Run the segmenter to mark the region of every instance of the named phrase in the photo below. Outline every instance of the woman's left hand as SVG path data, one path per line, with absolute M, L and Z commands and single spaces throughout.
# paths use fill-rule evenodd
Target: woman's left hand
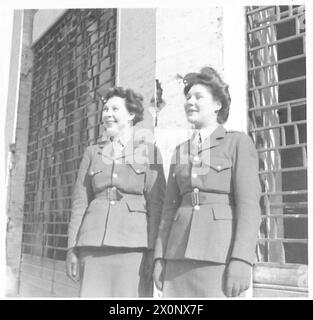
M 146 255 L 145 257 L 144 274 L 147 279 L 150 279 L 152 276 L 153 267 L 154 263 L 154 251 L 152 250 L 148 250 L 145 255 Z
M 231 260 L 231 261 L 227 267 L 226 272 L 226 278 L 225 291 L 227 297 L 234 297 L 238 296 L 243 292 L 248 289 L 250 285 L 251 275 L 251 267 L 249 264 L 242 261 L 235 260 Z

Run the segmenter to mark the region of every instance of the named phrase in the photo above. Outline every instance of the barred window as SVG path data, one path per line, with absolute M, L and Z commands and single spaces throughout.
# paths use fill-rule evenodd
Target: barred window
M 246 8 L 247 30 L 248 97 L 249 103 L 249 131 L 256 144 L 259 156 L 262 191 L 261 205 L 262 209 L 262 222 L 259 235 L 258 252 L 259 261 L 266 262 L 308 264 L 308 217 L 307 194 L 307 145 L 306 122 L 306 64 L 305 33 L 305 6 L 254 6 Z
M 83 153 L 87 145 L 94 143 L 101 134 L 100 129 L 100 116 L 101 110 L 95 99 L 95 90 L 100 87 L 109 88 L 115 83 L 116 32 L 116 9 L 85 9 L 83 10 L 68 10 L 60 19 L 34 46 L 33 80 L 31 92 L 30 121 L 27 156 L 22 251 L 25 254 L 45 257 L 57 260 L 65 260 L 67 244 L 67 236 L 71 205 L 71 197 L 79 166 Z

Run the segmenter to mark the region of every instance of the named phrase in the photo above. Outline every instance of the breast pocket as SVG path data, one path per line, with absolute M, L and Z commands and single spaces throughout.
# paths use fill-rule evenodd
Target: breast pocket
M 142 175 L 146 172 L 147 166 L 144 164 L 131 163 L 127 163 L 128 167 L 131 169 L 131 173 L 135 173 L 137 175 Z
M 145 184 L 145 176 L 147 169 L 147 165 L 145 164 L 131 163 L 127 163 L 126 168 L 126 175 L 125 180 L 122 184 L 129 187 L 127 188 L 135 193 L 139 192 L 141 193 L 143 192 Z
M 212 190 L 229 193 L 231 189 L 232 162 L 230 160 L 223 158 L 212 157 L 209 162 L 207 167 L 208 171 L 206 174 L 202 175 L 202 179 L 204 179 L 204 185 L 205 189 Z
M 88 171 L 88 173 L 91 179 L 94 192 L 101 190 L 106 187 L 110 184 L 112 167 L 112 164 L 107 164 L 103 163 L 101 157 L 95 157 L 92 161 L 92 162 Z

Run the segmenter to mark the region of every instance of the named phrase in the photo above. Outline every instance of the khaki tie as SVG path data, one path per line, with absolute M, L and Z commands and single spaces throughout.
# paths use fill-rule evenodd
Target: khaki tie
M 197 134 L 197 142 L 198 154 L 202 149 L 202 140 L 200 132 Z
M 201 132 L 195 132 L 194 137 L 191 141 L 191 149 L 193 154 L 198 154 L 202 149 L 202 139 L 200 133 Z
M 115 158 L 119 157 L 122 153 L 123 146 L 120 140 L 118 139 L 114 139 L 112 136 L 110 139 L 112 147 L 112 154 L 114 158 Z

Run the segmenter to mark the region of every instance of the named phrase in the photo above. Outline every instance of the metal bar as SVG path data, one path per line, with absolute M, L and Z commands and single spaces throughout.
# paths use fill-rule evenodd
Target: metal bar
M 296 124 L 292 127 L 294 127 L 294 134 L 295 140 L 295 144 L 299 144 L 300 143 L 299 140 L 300 142 L 299 136 L 299 132 L 298 127 Z
M 263 89 L 280 85 L 291 83 L 299 81 L 304 80 L 306 79 L 306 75 L 304 76 L 302 76 L 285 80 L 281 81 L 278 81 L 270 83 L 266 85 L 253 87 L 248 88 L 248 91 L 262 90 Z
M 249 11 L 246 12 L 246 15 L 251 15 L 257 13 L 261 11 L 263 11 L 267 10 L 271 8 L 275 8 L 277 6 L 264 6 L 260 7 L 260 8 Z
M 269 207 L 274 208 L 279 208 L 292 209 L 307 208 L 308 204 L 307 202 L 291 202 L 275 203 L 275 202 L 269 205 L 271 206 Z
M 307 167 L 307 158 L 306 145 L 304 146 L 302 146 L 302 152 L 303 166 Z
M 258 111 L 264 111 L 278 108 L 276 109 L 286 108 L 288 104 L 289 105 L 292 107 L 302 106 L 300 105 L 305 104 L 306 104 L 306 98 L 300 98 L 302 99 L 289 100 L 288 102 L 276 103 L 271 105 L 259 106 L 253 108 L 249 108 L 248 110 L 249 112 Z
M 55 237 L 66 238 L 69 236 L 66 234 L 59 234 L 55 233 L 55 234 L 48 233 L 45 233 L 41 234 L 41 236 L 51 237 Z M 38 233 L 24 232 L 23 231 L 23 235 L 38 236 Z M 56 223 L 55 225 L 57 225 Z M 24 242 L 25 244 L 25 241 Z
M 286 146 L 286 137 L 285 126 L 281 126 L 280 128 L 281 134 L 281 140 L 282 142 L 281 141 L 282 146 Z
M 304 287 L 292 286 L 279 285 L 267 284 L 255 283 L 254 281 L 253 286 L 253 288 L 256 289 L 260 289 L 275 290 L 279 291 L 288 292 L 288 291 L 293 293 L 294 292 L 304 293 L 308 294 L 308 289 Z
M 307 145 L 307 143 L 298 143 L 300 144 L 296 144 L 284 146 L 271 147 L 269 148 L 257 149 L 257 152 L 260 153 L 272 151 L 286 150 L 290 149 L 299 148 Z
M 287 106 L 287 122 L 290 123 L 292 122 L 292 117 L 291 106 L 289 103 Z
M 279 60 L 276 62 L 275 62 L 264 64 L 261 66 L 257 66 L 248 68 L 248 72 L 255 71 L 261 69 L 262 69 L 273 66 L 277 66 L 284 63 L 296 60 L 299 59 L 304 58 L 307 56 L 304 54 L 301 54 L 287 58 Z
M 44 220 L 42 223 L 38 222 L 29 222 L 25 221 L 24 224 L 25 225 L 34 225 L 38 224 L 45 225 L 51 224 L 64 225 L 68 225 L 68 221 L 53 222 L 47 221 L 49 220 Z M 45 218 L 49 218 L 49 217 L 47 214 Z
M 290 218 L 299 219 L 297 218 L 304 219 L 308 219 L 308 215 L 306 214 L 271 214 L 267 215 L 261 215 L 262 220 L 263 219 L 274 218 L 281 218 L 283 219 Z
M 288 126 L 297 125 L 306 124 L 307 121 L 305 120 L 298 120 L 300 121 L 295 121 L 291 123 L 287 123 L 279 124 L 271 126 L 263 127 L 253 128 L 248 131 L 250 132 L 265 131 L 269 130 L 276 129 Z
M 248 49 L 248 52 L 251 52 L 256 51 L 261 49 L 265 49 L 267 47 L 273 46 L 279 44 L 290 41 L 300 38 L 305 38 L 305 32 L 303 33 L 300 34 L 302 35 L 296 35 L 288 37 L 278 40 L 271 42 L 269 42 L 265 45 L 263 45 L 256 47 Z
M 260 242 L 275 242 L 292 243 L 306 244 L 308 243 L 308 239 L 294 239 L 276 238 L 277 239 L 271 238 L 258 238 L 257 241 Z
M 281 19 L 268 24 L 264 26 L 263 26 L 248 30 L 247 33 L 249 34 L 254 33 L 259 31 L 270 27 L 275 26 L 278 24 L 283 24 L 281 23 L 287 22 L 294 19 L 297 20 L 297 18 L 306 14 L 303 12 L 301 12 L 297 14 L 289 17 L 285 19 Z
M 22 244 L 23 246 L 32 247 L 43 247 L 43 245 L 42 244 L 34 243 L 27 243 L 23 242 Z M 44 248 L 51 249 L 53 249 L 63 251 L 67 251 L 67 248 L 65 247 L 54 247 L 49 245 L 45 245 Z
M 308 192 L 308 190 L 298 190 L 296 191 L 282 191 L 276 192 L 278 191 L 274 192 L 262 192 L 261 195 L 263 196 L 267 195 L 265 196 L 279 196 L 294 195 L 307 194 Z
M 293 172 L 307 170 L 307 167 L 292 167 L 290 168 L 285 168 L 279 169 L 267 170 L 259 171 L 259 173 L 260 175 L 265 174 L 269 174 L 283 172 Z

